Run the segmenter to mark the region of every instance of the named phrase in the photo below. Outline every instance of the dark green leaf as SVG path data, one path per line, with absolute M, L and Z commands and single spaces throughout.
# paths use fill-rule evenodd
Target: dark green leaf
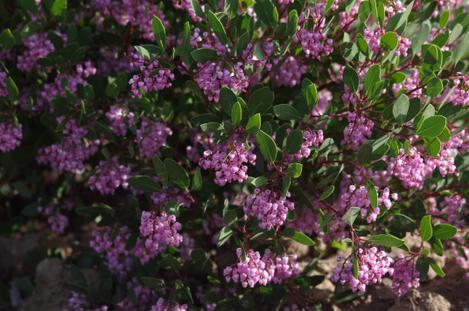
M 232 105 L 231 114 L 231 120 L 233 124 L 233 125 L 237 125 L 241 122 L 243 114 L 242 108 L 240 103 L 241 102 L 237 101 Z
M 377 235 L 372 235 L 370 238 L 370 242 L 374 244 L 383 246 L 388 247 L 400 247 L 404 245 L 404 241 L 395 236 L 394 236 L 390 234 L 379 234 Z
M 360 208 L 358 207 L 350 207 L 347 211 L 342 217 L 343 221 L 351 226 L 352 226 L 354 222 L 358 216 L 360 211 Z
M 52 4 L 51 9 L 50 11 L 52 16 L 60 16 L 64 13 L 67 8 L 67 0 L 54 0 Z
M 303 134 L 301 130 L 297 129 L 296 129 L 292 131 L 291 131 L 287 138 L 286 144 L 286 148 L 288 152 L 288 153 L 293 154 L 299 151 L 303 143 Z
M 274 113 L 279 119 L 288 121 L 291 120 L 297 120 L 301 118 L 301 116 L 299 112 L 293 107 L 289 105 L 285 104 L 281 104 L 273 107 Z
M 166 31 L 164 26 L 160 18 L 155 15 L 152 18 L 152 28 L 155 38 L 157 42 L 160 46 L 162 50 L 164 50 L 166 45 Z
M 256 135 L 256 141 L 259 147 L 262 154 L 267 161 L 271 162 L 275 161 L 275 160 L 277 156 L 277 147 L 275 143 L 275 142 L 270 135 L 261 130 L 259 130 Z
M 331 196 L 334 193 L 335 187 L 334 185 L 329 185 L 324 191 L 321 195 L 320 198 L 320 200 L 324 200 Z
M 398 38 L 396 34 L 393 32 L 386 32 L 381 38 L 380 42 L 380 46 L 384 49 L 389 51 L 394 50 L 397 46 L 398 42 Z
M 160 191 L 160 187 L 151 177 L 143 175 L 138 175 L 129 178 L 129 182 L 130 186 L 134 187 L 135 189 L 143 191 L 147 193 L 151 193 Z
M 430 264 L 431 267 L 436 274 L 440 277 L 444 277 L 446 275 L 442 268 L 434 261 L 433 260 Z
M 0 43 L 4 48 L 8 49 L 12 47 L 16 44 L 16 40 L 13 34 L 9 28 L 5 28 L 0 34 Z
M 274 100 L 274 94 L 268 87 L 264 87 L 255 90 L 249 97 L 248 102 L 248 106 L 250 115 L 257 113 L 264 113 L 268 111 L 271 107 Z
M 421 219 L 419 229 L 421 237 L 423 241 L 427 241 L 430 240 L 433 234 L 432 223 L 431 215 L 426 215 Z
M 344 80 L 345 84 L 349 87 L 349 89 L 355 92 L 358 90 L 359 82 L 359 77 L 357 73 L 353 68 L 348 65 L 345 67 L 344 74 Z
M 223 25 L 218 18 L 213 12 L 209 10 L 207 14 L 208 23 L 222 44 L 227 44 L 228 40 L 227 35 L 223 26 Z
M 252 134 L 256 134 L 259 130 L 261 126 L 261 117 L 260 113 L 256 113 L 250 117 L 247 123 L 246 128 L 247 131 Z
M 434 237 L 441 240 L 446 240 L 450 239 L 455 236 L 457 232 L 457 228 L 454 226 L 447 224 L 439 224 L 434 227 Z
M 392 108 L 394 118 L 398 123 L 402 124 L 408 121 L 407 114 L 408 116 L 410 104 L 409 99 L 405 94 L 401 94 L 396 100 L 393 104 L 393 110 Z
M 366 187 L 368 191 L 368 195 L 371 207 L 373 208 L 377 208 L 378 206 L 378 194 L 376 188 L 373 183 L 369 180 L 366 183 Z
M 177 162 L 172 159 L 168 158 L 167 157 L 164 161 L 165 164 L 167 169 L 169 180 L 181 188 L 188 188 L 190 184 L 190 181 L 189 176 L 185 169 L 180 166 Z
M 17 86 L 13 79 L 10 77 L 8 77 L 6 81 L 8 93 L 11 100 L 15 100 L 18 99 L 19 95 L 19 91 Z
M 446 126 L 446 118 L 443 116 L 439 115 L 435 115 L 427 118 L 422 121 L 419 125 L 416 130 L 416 134 L 425 138 L 432 138 L 437 137 L 442 133 Z
M 290 163 L 287 168 L 287 175 L 295 179 L 301 177 L 303 165 L 300 163 L 293 162 L 295 163 Z
M 207 48 L 199 48 L 194 50 L 190 53 L 195 62 L 202 63 L 209 61 L 216 60 L 217 58 L 217 54 L 215 50 Z

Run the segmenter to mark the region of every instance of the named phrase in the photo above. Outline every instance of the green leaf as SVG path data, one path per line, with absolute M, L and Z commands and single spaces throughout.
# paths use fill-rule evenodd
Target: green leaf
M 364 87 L 368 98 L 373 98 L 379 95 L 381 88 L 381 66 L 378 64 L 374 64 L 376 65 L 371 66 L 367 72 L 364 79 Z
M 218 38 L 221 42 L 224 45 L 228 43 L 228 38 L 222 23 L 221 22 L 218 18 L 213 12 L 209 10 L 207 14 L 208 23 Z
M 376 235 L 372 235 L 370 238 L 370 242 L 373 244 L 379 245 L 387 247 L 400 247 L 404 245 L 404 241 L 393 235 L 389 234 L 380 234 Z
M 155 15 L 153 15 L 152 20 L 152 29 L 156 40 L 162 50 L 164 50 L 166 46 L 166 31 L 164 26 L 160 18 Z
M 165 165 L 161 159 L 157 156 L 155 156 L 152 160 L 153 167 L 155 171 L 155 172 L 160 179 L 160 180 L 164 185 L 167 184 L 168 178 L 168 173 Z
M 443 131 L 446 127 L 446 118 L 443 116 L 439 115 L 435 115 L 427 118 L 422 121 L 418 126 L 416 132 L 416 134 L 422 137 L 427 138 L 431 138 L 438 137 Z
M 265 24 L 270 27 L 274 27 L 278 22 L 279 18 L 279 15 L 276 7 L 272 2 L 271 0 L 259 0 L 255 2 L 254 6 L 254 10 L 260 21 L 261 21 Z
M 156 182 L 149 176 L 142 175 L 138 175 L 129 178 L 129 185 L 138 190 L 145 191 L 143 192 L 150 193 L 157 192 L 161 190 L 160 187 L 157 182 Z
M 137 52 L 146 59 L 148 60 L 152 58 L 152 55 L 156 55 L 160 53 L 161 52 L 159 47 L 155 45 L 149 44 L 142 44 L 144 45 L 139 45 L 134 47 Z
M 453 61 L 456 65 L 461 59 L 467 58 L 469 55 L 469 32 L 465 32 L 467 33 L 462 38 L 454 51 L 453 56 Z
M 391 76 L 391 80 L 395 83 L 400 83 L 404 82 L 407 76 L 405 73 L 398 71 L 400 72 L 396 72 Z
M 413 7 L 414 1 L 412 1 L 407 5 L 406 9 L 403 13 L 399 13 L 394 16 L 389 21 L 387 26 L 387 30 L 395 30 L 400 29 L 405 23 L 406 25 L 409 16 L 412 11 Z
M 378 194 L 376 188 L 373 183 L 369 180 L 366 183 L 366 187 L 368 191 L 368 195 L 371 207 L 373 208 L 377 208 L 378 206 Z
M 426 150 L 430 156 L 437 157 L 441 149 L 441 142 L 436 136 L 435 138 L 426 140 L 425 141 L 424 145 Z
M 166 287 L 166 285 L 164 279 L 160 279 L 158 278 L 141 276 L 138 279 L 140 283 L 151 289 L 162 289 Z
M 380 46 L 384 49 L 390 51 L 394 50 L 397 46 L 398 42 L 398 38 L 396 34 L 393 32 L 386 32 L 381 38 L 380 42 Z
M 64 13 L 67 8 L 67 0 L 54 0 L 52 4 L 51 9 L 50 11 L 52 16 L 60 16 Z
M 192 8 L 197 16 L 203 18 L 205 18 L 205 15 L 198 1 L 199 0 L 191 0 L 191 4 Z
M 288 19 L 287 26 L 286 35 L 290 37 L 294 35 L 295 35 L 298 25 L 298 14 L 296 10 L 291 10 L 288 15 Z
M 457 228 L 454 226 L 447 224 L 439 224 L 434 227 L 434 237 L 441 240 L 446 240 L 450 239 L 455 236 L 457 232 Z
M 307 246 L 311 246 L 315 245 L 315 242 L 308 236 L 302 232 L 298 231 L 295 230 L 292 236 L 289 236 L 289 238 L 299 243 Z
M 259 147 L 262 154 L 267 161 L 271 162 L 275 161 L 275 160 L 277 156 L 277 147 L 275 143 L 275 142 L 270 135 L 261 130 L 259 130 L 256 135 L 256 141 Z
M 369 48 L 367 43 L 362 34 L 358 32 L 356 40 L 357 41 L 357 45 L 359 49 L 363 54 L 367 56 L 369 52 Z
M 430 266 L 436 274 L 440 277 L 444 277 L 446 275 L 442 268 L 434 261 L 433 260 L 430 264 Z
M 181 188 L 188 188 L 190 184 L 190 181 L 189 176 L 185 169 L 180 166 L 175 160 L 168 158 L 167 157 L 164 161 L 165 164 L 167 169 L 169 180 Z
M 13 79 L 10 77 L 8 77 L 6 81 L 7 87 L 8 92 L 10 100 L 14 100 L 18 99 L 19 95 L 19 91 L 17 86 Z
M 202 187 L 203 180 L 202 177 L 201 171 L 199 167 L 197 167 L 194 174 L 192 181 L 192 190 L 195 191 L 199 191 Z
M 295 179 L 301 177 L 303 165 L 300 163 L 293 162 L 295 163 L 290 163 L 287 168 L 287 175 Z
M 360 210 L 360 208 L 358 207 L 350 207 L 347 211 L 342 217 L 343 221 L 351 226 L 353 226 L 354 221 L 355 221 L 359 214 Z
M 231 114 L 231 120 L 233 124 L 233 125 L 237 125 L 241 122 L 243 114 L 241 105 L 239 101 L 237 101 L 232 105 Z
M 419 229 L 421 237 L 423 241 L 427 241 L 430 240 L 433 234 L 432 223 L 431 215 L 426 215 L 421 219 Z
M 267 184 L 268 180 L 265 176 L 258 176 L 260 177 L 253 178 L 251 182 L 250 183 L 257 188 L 261 187 Z
M 199 48 L 194 50 L 190 53 L 195 62 L 202 63 L 209 61 L 216 60 L 217 58 L 217 54 L 215 50 L 207 48 Z
M 318 93 L 316 85 L 307 79 L 304 79 L 302 83 L 302 90 L 304 94 L 308 108 L 311 109 L 315 106 L 318 101 Z
M 8 49 L 12 47 L 16 44 L 16 40 L 13 34 L 9 28 L 5 28 L 0 34 L 0 43 L 4 48 Z
M 440 12 L 439 21 L 439 26 L 440 28 L 444 28 L 446 25 L 448 21 L 450 13 L 448 10 L 447 10 Z
M 349 89 L 355 92 L 358 90 L 359 82 L 359 77 L 357 73 L 353 68 L 348 65 L 345 67 L 344 74 L 344 80 L 345 84 L 349 87 Z
M 450 130 L 446 127 L 445 128 L 443 131 L 438 137 L 440 141 L 445 142 L 449 141 L 451 138 L 451 134 Z
M 233 234 L 233 232 L 231 228 L 227 226 L 226 226 L 222 228 L 218 234 L 217 243 L 217 247 L 220 247 L 226 243 L 230 238 Z
M 247 123 L 246 128 L 247 131 L 252 134 L 256 134 L 259 130 L 261 127 L 261 117 L 260 113 L 256 113 L 250 117 Z
M 393 115 L 395 119 L 398 123 L 402 124 L 408 121 L 407 118 L 409 111 L 410 104 L 409 99 L 405 94 L 401 94 L 396 100 L 393 104 L 393 110 L 392 108 Z
M 288 153 L 293 154 L 299 151 L 303 143 L 303 134 L 301 130 L 297 129 L 296 129 L 292 131 L 291 131 L 287 138 L 286 144 L 286 148 L 288 152 Z
M 274 100 L 274 93 L 267 87 L 263 87 L 258 89 L 257 89 L 249 96 L 248 103 L 248 108 L 251 115 L 258 113 L 264 113 L 268 112 L 271 107 Z
M 329 185 L 323 192 L 320 197 L 319 199 L 322 200 L 324 200 L 331 196 L 334 192 L 335 190 L 335 186 L 333 185 Z
M 229 88 L 225 86 L 223 86 L 220 90 L 219 103 L 221 104 L 222 108 L 227 114 L 227 115 L 231 115 L 232 108 L 233 104 L 237 102 L 239 100 L 238 99 L 235 93 Z
M 443 84 L 441 80 L 437 78 L 434 78 L 427 84 L 426 89 L 426 93 L 431 97 L 435 97 L 439 95 L 443 90 Z
M 301 116 L 299 112 L 293 107 L 287 104 L 280 104 L 273 107 L 274 114 L 279 118 L 279 119 L 288 121 L 291 120 L 296 120 L 301 119 Z

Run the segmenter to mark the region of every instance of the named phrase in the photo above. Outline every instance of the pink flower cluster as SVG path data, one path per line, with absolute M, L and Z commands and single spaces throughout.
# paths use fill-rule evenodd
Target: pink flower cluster
M 132 265 L 132 261 L 131 251 L 127 249 L 126 244 L 130 237 L 130 230 L 126 227 L 121 227 L 115 236 L 111 238 L 111 231 L 109 228 L 105 228 L 101 233 L 97 231 L 93 232 L 93 238 L 90 242 L 90 247 L 99 253 L 104 253 L 106 265 L 110 271 L 122 277 L 123 277 L 129 272 Z
M 214 181 L 218 186 L 223 186 L 234 181 L 241 183 L 248 178 L 247 171 L 248 170 L 247 163 L 255 164 L 256 156 L 253 152 L 254 145 L 249 146 L 240 139 L 239 135 L 234 135 L 225 142 L 213 146 L 213 149 L 206 149 L 203 154 L 203 156 L 199 161 L 200 167 L 205 170 L 215 170 L 215 177 Z
M 114 194 L 115 190 L 119 187 L 126 189 L 128 186 L 128 181 L 130 172 L 130 168 L 127 166 L 119 164 L 117 156 L 114 156 L 111 160 L 105 161 L 100 161 L 98 166 L 94 175 L 90 176 L 88 180 L 88 187 L 92 190 L 96 190 L 103 195 Z
M 419 74 L 417 70 L 412 70 L 404 82 L 396 84 L 393 84 L 392 89 L 393 92 L 396 96 L 399 92 L 399 91 L 403 89 L 408 96 L 412 98 L 417 98 L 421 96 L 422 94 L 422 88 L 419 88 L 420 83 Z
M 140 127 L 136 133 L 136 141 L 138 145 L 140 156 L 144 158 L 150 159 L 157 155 L 159 150 L 162 146 L 166 144 L 167 137 L 172 135 L 172 131 L 165 123 L 152 121 L 148 119 L 144 118 L 141 123 Z
M 383 29 L 379 28 L 380 29 L 365 29 L 363 35 L 363 36 L 369 47 L 370 51 L 376 54 L 381 53 L 381 38 L 385 33 Z M 409 49 L 411 45 L 411 41 L 407 38 L 397 35 L 398 39 L 397 47 L 395 48 L 394 55 L 406 57 L 408 53 L 408 49 Z
M 444 91 L 442 95 L 441 95 L 435 100 L 440 101 L 444 99 L 448 102 L 450 102 L 454 105 L 459 106 L 465 106 L 469 105 L 469 75 L 465 75 L 459 72 L 452 81 L 453 87 Z
M 109 110 L 106 114 L 106 116 L 110 124 L 110 128 L 112 132 L 116 135 L 121 136 L 125 136 L 129 127 L 133 125 L 135 121 L 135 116 L 133 112 L 129 112 L 126 108 L 120 105 L 112 105 Z
M 194 78 L 195 81 L 204 94 L 208 97 L 208 100 L 218 102 L 220 89 L 224 86 L 230 87 L 233 91 L 240 93 L 245 91 L 249 85 L 249 81 L 244 72 L 242 63 L 237 63 L 233 65 L 232 70 L 225 67 L 222 61 L 218 62 L 209 62 L 202 64 L 198 64 L 197 71 Z
M 379 251 L 375 246 L 370 248 L 358 248 L 356 254 L 358 262 L 358 278 L 355 278 L 353 274 L 353 260 L 351 255 L 342 265 L 335 268 L 332 272 L 331 280 L 347 286 L 351 288 L 353 292 L 359 291 L 364 292 L 367 285 L 380 283 L 386 274 L 393 275 L 393 267 L 392 269 L 393 260 L 388 254 L 383 251 Z M 340 261 L 341 257 L 338 257 L 338 261 Z
M 364 143 L 370 138 L 372 134 L 372 130 L 374 126 L 374 122 L 363 115 L 360 115 L 354 112 L 348 112 L 347 116 L 348 124 L 344 131 L 344 138 L 342 143 L 345 147 L 350 149 L 354 151 L 358 150 L 360 146 Z
M 155 39 L 152 29 L 152 16 L 154 15 L 158 16 L 166 27 L 169 26 L 162 12 L 159 11 L 157 5 L 145 0 L 125 0 L 121 1 L 103 0 L 94 0 L 93 5 L 99 14 L 105 17 L 111 17 L 119 24 L 124 26 L 131 25 L 139 29 L 144 39 L 152 41 Z
M 71 201 L 66 201 L 59 205 L 52 202 L 45 206 L 40 206 L 37 211 L 43 215 L 43 216 L 47 217 L 47 222 L 51 231 L 58 234 L 63 234 L 69 223 L 69 219 L 62 211 L 70 211 L 73 209 L 73 205 Z
M 198 28 L 196 26 L 190 40 L 190 43 L 193 48 L 207 48 L 212 49 L 216 51 L 218 55 L 226 55 L 227 49 L 213 33 L 205 31 L 203 32 Z
M 172 305 L 164 300 L 163 298 L 159 298 L 156 303 L 156 304 L 151 307 L 150 311 L 187 311 L 188 309 L 187 305 L 183 304 L 182 305 L 180 304 Z
M 392 266 L 393 270 L 392 277 L 392 287 L 394 292 L 399 296 L 403 295 L 413 288 L 417 288 L 420 286 L 420 282 L 419 273 L 416 269 L 413 258 L 407 258 L 403 255 L 399 255 L 398 259 L 394 259 Z
M 133 295 L 128 295 L 123 299 L 117 303 L 119 310 L 136 311 L 147 311 L 149 307 L 154 300 L 155 292 L 149 288 L 146 287 L 140 284 L 136 279 L 131 279 L 133 280 L 127 282 L 127 292 Z
M 130 63 L 132 69 L 138 69 L 139 73 L 134 75 L 129 81 L 131 88 L 132 95 L 135 97 L 141 98 L 143 93 L 158 91 L 171 87 L 175 77 L 173 72 L 168 68 L 163 67 L 157 59 L 146 60 L 143 56 L 135 52 L 130 55 L 132 59 Z
M 143 249 L 137 251 L 137 255 L 142 263 L 148 262 L 150 260 L 166 250 L 168 246 L 178 247 L 182 243 L 183 237 L 179 232 L 183 226 L 175 219 L 177 218 L 173 215 L 169 215 L 165 212 L 163 212 L 159 215 L 155 212 L 142 211 L 140 226 L 139 228 Z
M 20 123 L 18 126 L 11 122 L 2 122 L 0 125 L 0 152 L 8 152 L 13 150 L 17 148 L 20 144 L 23 137 L 22 127 Z
M 317 117 L 323 115 L 327 110 L 329 106 L 332 99 L 332 94 L 330 91 L 326 90 L 320 90 L 318 94 L 318 101 L 316 105 L 313 108 L 311 112 L 311 116 L 313 117 Z
M 8 95 L 8 91 L 6 82 L 7 76 L 7 75 L 4 71 L 0 69 L 0 97 L 7 97 Z
M 375 222 L 381 210 L 379 207 L 380 205 L 385 207 L 386 209 L 390 209 L 392 206 L 392 200 L 397 201 L 398 197 L 397 193 L 390 194 L 389 188 L 384 188 L 381 192 L 378 197 L 378 207 L 376 208 L 371 207 L 371 204 L 369 200 L 368 189 L 364 186 L 360 186 L 350 185 L 346 190 L 341 193 L 337 206 L 342 211 L 346 211 L 352 207 L 360 207 L 360 215 L 365 218 L 366 218 L 368 223 Z
M 57 143 L 40 149 L 37 158 L 38 163 L 50 165 L 52 169 L 61 172 L 67 172 L 76 173 L 84 170 L 84 162 L 98 151 L 100 140 L 88 140 L 84 137 L 87 135 L 87 130 L 81 127 L 80 128 L 74 119 L 65 122 L 63 133 L 64 137 L 62 143 Z
M 306 159 L 310 156 L 312 147 L 319 147 L 323 143 L 324 137 L 322 130 L 314 131 L 309 130 L 305 130 L 303 133 L 303 137 L 304 139 L 302 144 L 300 150 L 295 153 L 291 155 L 286 153 L 284 156 L 284 161 L 288 163 L 294 161 L 301 161 L 302 159 Z
M 104 306 L 95 307 L 97 308 L 90 307 L 85 295 L 74 291 L 73 290 L 70 297 L 68 300 L 68 307 L 70 308 L 65 310 L 76 311 L 108 311 L 110 307 L 103 305 Z
M 259 220 L 259 227 L 266 230 L 281 226 L 285 221 L 287 217 L 288 211 L 294 209 L 294 203 L 286 197 L 274 191 L 267 189 L 262 190 L 258 188 L 256 188 L 253 194 L 248 195 L 243 209 L 245 214 L 255 217 Z
M 75 69 L 75 73 L 65 74 L 61 73 L 56 76 L 52 82 L 44 84 L 44 86 L 38 91 L 36 104 L 32 107 L 30 107 L 24 97 L 20 97 L 20 106 L 24 111 L 39 112 L 43 110 L 53 111 L 53 106 L 48 106 L 56 96 L 66 96 L 66 90 L 67 90 L 73 93 L 77 92 L 79 85 L 86 85 L 89 83 L 84 79 L 96 74 L 96 69 L 90 61 L 87 61 L 82 64 L 78 64 Z
M 47 33 L 36 33 L 29 37 L 24 40 L 25 50 L 22 54 L 18 55 L 17 60 L 17 65 L 18 69 L 22 71 L 27 72 L 31 71 L 36 65 L 38 59 L 46 57 L 49 53 L 55 50 L 55 49 L 51 41 L 47 37 Z
M 172 0 L 173 6 L 177 9 L 187 11 L 192 20 L 193 21 L 197 23 L 198 22 L 202 21 L 202 18 L 198 17 L 194 10 L 191 3 L 191 0 Z
M 293 87 L 297 85 L 301 82 L 301 77 L 308 71 L 308 67 L 300 62 L 297 58 L 293 56 L 288 56 L 285 60 L 279 67 L 277 72 L 274 74 L 274 78 L 278 86 L 284 86 Z
M 312 30 L 300 29 L 297 33 L 297 39 L 301 44 L 304 52 L 306 56 L 315 59 L 320 59 L 321 56 L 331 54 L 333 50 L 333 40 L 327 38 L 327 36 L 323 33 L 321 28 L 317 30 Z
M 466 199 L 457 194 L 453 195 L 444 197 L 442 202 L 440 204 L 440 209 L 437 209 L 435 205 L 430 211 L 431 214 L 435 216 L 444 217 L 447 219 L 448 223 L 455 225 L 459 227 L 464 227 L 465 223 L 461 216 L 464 214 L 460 212 L 464 209 L 466 203 Z
M 242 255 L 242 251 L 239 247 L 236 252 L 238 260 L 238 263 L 233 266 L 226 267 L 223 272 L 225 278 L 227 282 L 241 283 L 244 288 L 249 287 L 253 288 L 256 284 L 264 285 L 264 286 L 272 282 L 276 284 L 280 284 L 286 279 L 296 275 L 299 273 L 299 268 L 296 262 L 296 255 L 279 257 L 267 249 L 262 257 L 258 251 L 248 250 L 243 260 Z

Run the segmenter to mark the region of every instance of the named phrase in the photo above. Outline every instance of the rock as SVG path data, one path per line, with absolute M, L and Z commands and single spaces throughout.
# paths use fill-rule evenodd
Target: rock
M 61 260 L 56 258 L 49 258 L 40 262 L 36 269 L 35 282 L 36 285 L 32 295 L 28 299 L 23 307 L 22 311 L 61 311 L 66 310 L 65 305 L 66 307 L 69 295 L 69 291 L 66 287 L 67 279 L 70 279 L 70 273 Z
M 396 302 L 388 311 L 447 311 L 451 310 L 451 304 L 446 298 L 441 295 L 437 293 L 431 292 L 420 292 L 417 290 L 413 290 Z

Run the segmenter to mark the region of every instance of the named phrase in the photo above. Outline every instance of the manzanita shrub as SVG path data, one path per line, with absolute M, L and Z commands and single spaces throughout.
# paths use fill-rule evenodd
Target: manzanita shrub
M 397 297 L 427 281 L 430 268 L 441 278 L 446 274 L 433 255 L 443 256 L 469 271 L 467 198 L 469 194 L 469 13 L 462 0 L 255 0 L 174 0 L 170 1 L 134 0 L 18 0 L 0 2 L 0 71 L 0 177 L 2 233 L 11 237 L 29 232 L 73 237 L 72 251 L 64 259 L 74 273 L 67 310 L 308 310 L 326 305 L 309 294 L 325 277 L 337 283 L 332 303 L 351 300 L 388 277 Z M 337 256 L 336 268 L 325 275 L 318 267 L 318 259 Z M 81 273 L 84 267 L 96 269 L 99 281 L 89 282 Z M 61 256 L 52 249 L 35 252 L 36 259 Z M 292 241 L 305 245 L 307 252 L 295 254 Z

